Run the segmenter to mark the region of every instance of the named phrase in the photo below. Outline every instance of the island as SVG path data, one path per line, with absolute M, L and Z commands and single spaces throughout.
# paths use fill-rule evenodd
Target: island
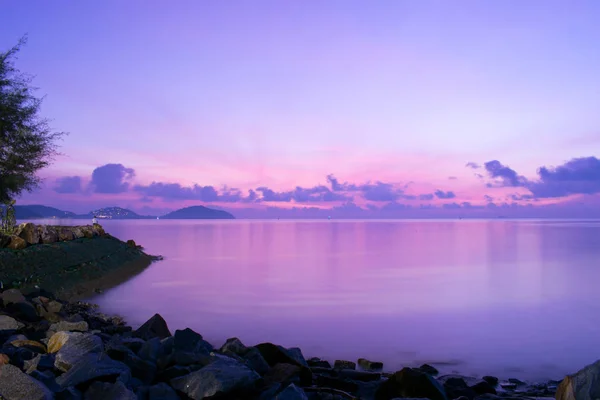
M 160 218 L 165 219 L 236 219 L 233 215 L 225 211 L 221 210 L 212 209 L 202 206 L 192 206 L 177 210 L 167 214 Z

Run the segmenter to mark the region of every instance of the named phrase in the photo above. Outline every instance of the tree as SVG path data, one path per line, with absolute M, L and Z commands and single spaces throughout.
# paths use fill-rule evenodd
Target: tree
M 25 191 L 30 191 L 38 187 L 41 181 L 37 174 L 39 170 L 49 165 L 57 153 L 57 140 L 66 133 L 60 132 L 55 132 L 50 128 L 48 119 L 41 117 L 40 109 L 43 99 L 36 97 L 34 93 L 37 89 L 31 86 L 32 76 L 20 72 L 14 65 L 14 61 L 22 46 L 26 44 L 27 38 L 23 37 L 18 44 L 6 52 L 0 54 L 0 203 L 8 206 L 13 199 Z

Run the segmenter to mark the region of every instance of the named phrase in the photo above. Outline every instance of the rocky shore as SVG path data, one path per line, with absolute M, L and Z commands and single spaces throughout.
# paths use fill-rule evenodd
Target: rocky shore
M 288 400 L 317 399 L 361 399 L 426 398 L 434 400 L 460 400 L 515 399 L 552 397 L 562 400 L 589 400 L 598 398 L 600 362 L 590 366 L 562 382 L 526 383 L 514 378 L 502 383 L 490 375 L 480 379 L 455 375 L 438 376 L 437 370 L 428 364 L 417 368 L 405 368 L 392 374 L 382 373 L 383 363 L 364 359 L 353 361 L 338 360 L 332 365 L 320 359 L 305 359 L 300 348 L 286 348 L 268 342 L 248 347 L 236 338 L 229 339 L 219 347 L 205 341 L 200 334 L 189 329 L 171 331 L 163 318 L 157 314 L 135 331 L 120 318 L 103 314 L 91 303 L 58 301 L 50 292 L 39 290 L 23 295 L 19 290 L 11 289 L 0 293 L 0 398 L 7 400 L 26 399 L 91 399 L 154 400 L 219 398 L 228 399 Z
M 84 298 L 117 285 L 143 270 L 160 257 L 150 256 L 132 241 L 124 242 L 106 233 L 101 225 L 73 226 L 51 226 L 25 223 L 18 226 L 12 236 L 0 235 L 0 289 L 15 288 L 26 290 L 42 287 L 53 292 L 62 299 L 71 300 Z

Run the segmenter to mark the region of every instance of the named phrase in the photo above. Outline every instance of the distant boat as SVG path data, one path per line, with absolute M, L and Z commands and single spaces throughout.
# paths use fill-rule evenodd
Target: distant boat
M 331 220 L 331 216 L 328 216 L 328 220 Z
M 157 217 L 155 218 L 158 220 L 161 218 Z

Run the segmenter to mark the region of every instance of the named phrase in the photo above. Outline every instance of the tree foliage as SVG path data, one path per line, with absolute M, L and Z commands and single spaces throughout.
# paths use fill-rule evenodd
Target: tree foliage
M 16 46 L 7 51 L 0 54 L 0 203 L 8 204 L 24 191 L 30 191 L 39 186 L 41 179 L 37 176 L 37 172 L 50 164 L 57 152 L 57 140 L 65 133 L 52 131 L 49 125 L 49 120 L 40 116 L 40 109 L 43 99 L 33 95 L 37 88 L 31 87 L 32 77 L 19 71 L 14 64 L 17 54 L 25 43 L 27 39 L 23 37 Z

